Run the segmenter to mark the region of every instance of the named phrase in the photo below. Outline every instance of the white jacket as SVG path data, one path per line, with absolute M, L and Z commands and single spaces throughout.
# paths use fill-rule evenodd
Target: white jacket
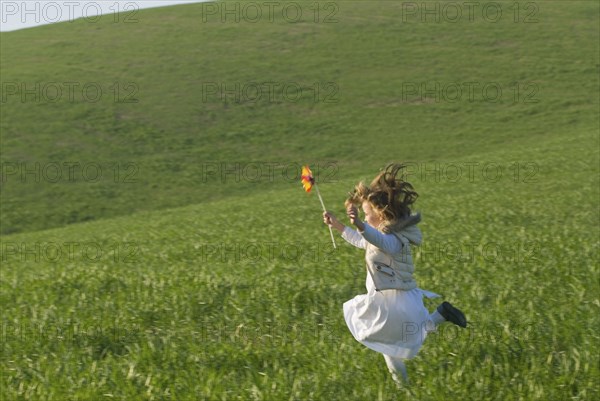
M 422 233 L 416 225 L 420 220 L 420 215 L 416 214 L 388 229 L 389 233 L 382 233 L 366 223 L 363 231 L 359 232 L 348 227 L 344 230 L 342 237 L 355 246 L 366 249 L 365 259 L 368 271 L 372 273 L 373 282 L 377 290 L 396 289 L 408 291 L 418 287 L 413 277 L 414 267 L 411 253 L 410 244 L 420 245 L 422 241 Z

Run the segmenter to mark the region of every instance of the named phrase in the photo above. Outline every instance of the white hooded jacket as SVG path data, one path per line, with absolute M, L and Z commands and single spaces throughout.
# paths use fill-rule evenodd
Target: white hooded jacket
M 399 223 L 385 229 L 389 234 L 384 234 L 365 223 L 365 229 L 360 233 L 348 228 L 344 231 L 343 236 L 347 241 L 358 247 L 366 249 L 365 258 L 367 267 L 377 291 L 392 289 L 409 291 L 417 287 L 417 283 L 413 276 L 414 266 L 409 244 L 420 245 L 422 241 L 422 232 L 416 225 L 420 220 L 420 214 L 413 215 Z

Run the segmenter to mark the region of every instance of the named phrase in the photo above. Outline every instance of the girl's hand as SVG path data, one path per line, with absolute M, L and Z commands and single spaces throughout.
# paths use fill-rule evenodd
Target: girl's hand
M 349 205 L 346 210 L 347 214 L 350 219 L 351 223 L 357 227 L 360 231 L 364 231 L 364 224 L 360 218 L 359 215 L 358 209 L 353 205 Z
M 344 231 L 345 226 L 337 220 L 337 219 L 332 213 L 328 212 L 324 212 L 323 215 L 323 219 L 324 223 L 336 229 L 337 231 L 342 232 Z

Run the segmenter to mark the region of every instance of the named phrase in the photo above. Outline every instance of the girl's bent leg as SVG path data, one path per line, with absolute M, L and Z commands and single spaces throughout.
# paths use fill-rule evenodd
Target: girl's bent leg
M 400 385 L 404 383 L 404 384 L 408 384 L 408 378 L 406 366 L 402 358 L 396 358 L 383 354 L 388 369 L 392 375 L 392 377 L 396 383 Z
M 436 326 L 441 324 L 447 320 L 441 315 L 437 309 L 435 311 L 430 314 L 430 318 Z

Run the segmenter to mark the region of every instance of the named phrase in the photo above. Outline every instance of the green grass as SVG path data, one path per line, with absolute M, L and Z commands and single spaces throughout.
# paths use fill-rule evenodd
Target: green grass
M 202 4 L 141 11 L 138 24 L 111 24 L 112 17 L 93 25 L 82 21 L 2 34 L 2 82 L 137 82 L 140 103 L 33 102 L 7 101 L 2 108 L 2 162 L 57 162 L 102 163 L 107 175 L 97 181 L 23 182 L 8 175 L 2 185 L 1 289 L 2 321 L 1 397 L 7 400 L 405 400 L 594 400 L 599 398 L 598 200 L 598 6 L 588 2 L 539 2 L 539 23 L 465 21 L 455 24 L 402 22 L 400 2 L 339 2 L 338 23 L 202 23 Z M 472 324 L 466 331 L 443 326 L 427 339 L 419 355 L 408 363 L 411 386 L 397 390 L 381 356 L 357 343 L 344 325 L 341 303 L 364 291 L 364 254 L 337 237 L 339 249 L 333 252 L 316 197 L 303 193 L 299 181 L 281 177 L 281 167 L 309 162 L 323 166 L 320 187 L 327 206 L 341 217 L 346 192 L 359 180 L 371 178 L 385 162 L 410 160 L 423 218 L 424 245 L 415 252 L 419 286 L 438 293 L 464 310 Z M 339 89 L 339 102 L 202 103 L 201 83 L 210 82 L 334 82 Z M 539 102 L 402 100 L 402 82 L 446 82 L 537 83 Z M 226 181 L 212 177 L 202 180 L 202 165 L 218 163 L 276 163 L 273 179 Z M 134 183 L 115 180 L 112 166 L 136 166 Z M 476 162 L 473 178 L 453 179 L 451 165 L 464 167 Z M 444 173 L 420 175 L 437 163 Z

